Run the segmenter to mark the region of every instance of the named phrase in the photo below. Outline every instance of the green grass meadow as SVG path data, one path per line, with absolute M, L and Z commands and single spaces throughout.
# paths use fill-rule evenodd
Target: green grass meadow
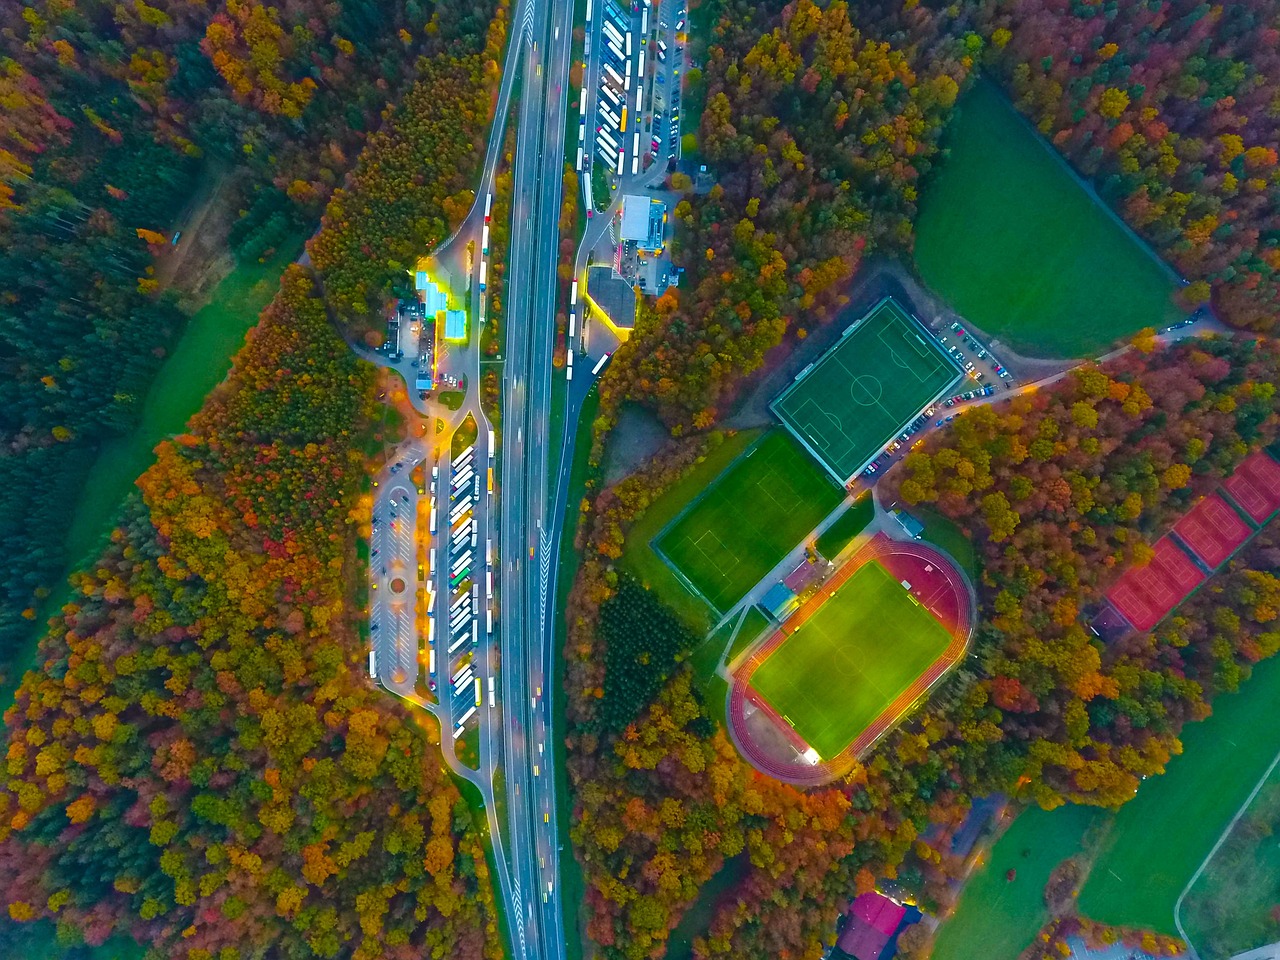
M 1215 701 L 1213 716 L 1203 722 L 1187 724 L 1182 733 L 1184 752 L 1170 761 L 1165 775 L 1148 780 L 1134 799 L 1119 809 L 1079 898 L 1081 913 L 1106 923 L 1150 928 L 1176 936 L 1172 913 L 1177 897 L 1280 749 L 1280 723 L 1276 723 L 1276 704 L 1280 702 L 1280 657 L 1258 664 L 1238 694 L 1221 694 Z
M 858 499 L 843 513 L 817 538 L 816 545 L 818 552 L 824 557 L 830 559 L 835 557 L 859 534 L 864 530 L 874 517 L 875 511 L 872 496 L 868 492 Z
M 1049 918 L 1043 891 L 1055 866 L 1079 852 L 1083 836 L 1106 812 L 1092 807 L 1069 806 L 1049 813 L 1037 807 L 1020 815 L 994 845 L 985 864 L 976 869 L 967 882 L 955 913 L 941 925 L 931 956 L 933 960 L 980 960 L 984 958 L 1012 960 L 1030 945 Z
M 1093 855 L 1091 870 L 1078 899 L 1079 913 L 1104 923 L 1150 929 L 1176 936 L 1173 909 L 1180 893 L 1280 749 L 1280 727 L 1274 723 L 1274 705 L 1280 701 L 1280 657 L 1260 663 L 1238 693 L 1220 695 L 1210 718 L 1183 728 L 1183 753 L 1169 761 L 1166 774 L 1146 780 L 1136 797 L 1113 815 L 1105 810 L 1070 805 L 1051 812 L 1035 809 L 1024 812 L 992 849 L 988 864 L 967 882 L 954 915 L 941 926 L 932 957 L 936 960 L 970 960 L 975 957 L 1013 957 L 1029 945 L 1048 918 L 1042 893 L 1051 869 L 1064 859 L 1088 849 Z M 1017 871 L 1013 882 L 1004 879 L 1009 868 Z
M 1027 124 L 992 83 L 980 82 L 964 95 L 943 144 L 951 153 L 922 191 L 916 227 L 915 260 L 922 280 L 983 332 L 1027 354 L 1069 357 L 1094 353 L 1144 327 L 1168 324 L 1182 315 L 1170 298 L 1178 283 L 1169 270 L 1083 186 L 1057 152 Z
M 920 606 L 880 563 L 872 560 L 860 569 L 755 671 L 750 684 L 777 712 L 789 720 L 798 734 L 824 758 L 834 757 L 891 704 L 949 646 L 950 634 L 924 607 Z
M 786 432 L 776 429 L 714 481 L 700 500 L 660 536 L 654 547 L 667 558 L 718 611 L 727 611 L 818 524 L 845 495 Z

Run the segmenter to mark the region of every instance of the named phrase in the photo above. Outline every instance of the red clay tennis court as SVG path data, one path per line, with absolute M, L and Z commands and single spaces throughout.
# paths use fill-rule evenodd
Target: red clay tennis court
M 1110 602 L 1139 631 L 1148 631 L 1205 579 L 1205 575 L 1170 537 L 1164 536 L 1154 546 L 1154 556 L 1148 565 L 1129 569 L 1107 595 Z
M 1241 462 L 1232 475 L 1223 482 L 1222 486 L 1234 501 L 1241 506 L 1254 522 L 1260 524 L 1266 522 L 1280 506 L 1280 464 L 1264 450 L 1259 450 Z
M 1213 492 L 1203 499 L 1176 523 L 1172 529 L 1179 539 L 1211 570 L 1215 569 L 1228 559 L 1252 534 L 1252 530 L 1223 498 Z

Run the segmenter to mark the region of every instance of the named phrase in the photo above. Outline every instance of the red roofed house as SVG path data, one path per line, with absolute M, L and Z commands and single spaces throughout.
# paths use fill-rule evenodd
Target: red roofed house
M 1227 560 L 1254 532 L 1224 499 L 1216 494 L 1210 494 L 1200 501 L 1174 525 L 1173 532 L 1209 570 L 1214 570 Z
M 850 905 L 847 916 L 847 922 L 838 940 L 838 946 L 841 951 L 856 960 L 878 960 L 889 941 L 895 934 L 906 913 L 904 906 L 877 892 L 870 892 L 857 896 Z

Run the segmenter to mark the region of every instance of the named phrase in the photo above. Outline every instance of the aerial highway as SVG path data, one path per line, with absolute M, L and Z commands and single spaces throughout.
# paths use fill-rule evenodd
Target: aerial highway
M 550 770 L 554 601 L 549 582 L 558 538 L 548 510 L 547 481 L 559 235 L 558 226 L 564 156 L 564 132 L 573 4 L 560 0 L 535 6 L 527 20 L 514 23 L 525 47 L 515 161 L 508 280 L 509 285 L 502 460 L 502 508 L 499 535 L 502 666 L 500 676 L 504 706 L 503 751 L 509 821 L 506 842 L 511 865 L 511 924 L 517 955 L 537 960 L 563 957 L 565 940 L 558 876 L 560 849 L 555 812 L 554 778 Z
M 380 684 L 437 715 L 446 763 L 481 789 L 491 830 L 501 900 L 509 921 L 514 955 L 531 960 L 559 960 L 566 952 L 559 874 L 562 845 L 556 815 L 552 720 L 555 643 L 555 573 L 571 449 L 579 409 L 592 380 L 590 364 L 581 364 L 577 378 L 556 388 L 568 390 L 562 431 L 551 432 L 559 232 L 573 12 L 570 0 L 521 0 L 515 11 L 499 100 L 475 204 L 461 227 L 436 252 L 442 258 L 477 240 L 487 217 L 511 89 L 518 75 L 521 85 L 513 169 L 500 444 L 496 444 L 501 509 L 496 511 L 476 468 L 468 519 L 459 515 L 454 481 L 461 477 L 446 441 L 433 450 L 425 439 L 396 451 L 405 466 L 390 464 L 380 477 L 371 563 L 371 628 Z M 468 414 L 476 418 L 478 434 L 472 458 L 487 464 L 492 427 L 480 403 L 483 364 L 476 321 L 482 312 L 475 257 L 467 257 L 472 325 L 469 343 L 449 346 L 448 368 L 467 378 L 464 406 L 445 416 L 450 435 Z M 422 579 L 432 585 L 436 704 L 426 703 L 413 691 L 419 665 L 412 600 L 391 590 L 395 571 L 404 569 L 415 585 L 414 536 L 430 546 L 436 560 Z M 453 573 L 468 563 L 494 575 L 493 636 L 479 619 L 489 606 L 487 583 L 468 602 L 455 587 Z M 461 718 L 479 726 L 479 770 L 458 763 L 453 735 Z M 413 528 L 418 498 L 435 498 L 439 528 L 430 532 Z M 409 388 L 415 375 L 407 359 L 389 359 L 358 351 L 399 372 Z M 467 609 L 479 637 L 451 653 Z M 506 820 L 498 822 L 494 783 L 500 770 L 505 781 Z M 421 495 L 406 474 L 423 459 L 428 487 Z M 560 453 L 560 473 L 549 477 L 548 459 L 554 449 Z M 441 415 L 410 391 L 410 400 L 419 412 Z M 462 691 L 458 677 L 478 684 L 476 697 Z

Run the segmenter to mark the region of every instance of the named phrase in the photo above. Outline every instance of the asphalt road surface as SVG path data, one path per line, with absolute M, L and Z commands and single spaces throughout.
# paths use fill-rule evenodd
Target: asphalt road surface
M 380 681 L 389 689 L 402 695 L 412 695 L 418 672 L 418 650 L 414 611 L 414 600 L 417 583 L 416 554 L 416 516 L 417 492 L 408 476 L 414 461 L 401 458 L 398 468 L 385 470 L 380 480 L 374 508 L 370 563 L 371 594 L 370 630 Z
M 499 533 L 504 756 L 509 820 L 506 842 L 510 858 L 512 927 L 517 955 L 535 960 L 563 957 L 565 949 L 558 874 L 559 842 L 555 812 L 554 778 L 544 766 L 551 726 L 550 699 L 554 599 L 549 590 L 556 532 L 548 527 L 547 474 L 558 249 L 558 225 L 564 157 L 564 132 L 572 24 L 572 3 L 558 0 L 532 8 L 531 18 L 514 26 L 526 32 L 514 173 L 503 418 L 502 511 Z

